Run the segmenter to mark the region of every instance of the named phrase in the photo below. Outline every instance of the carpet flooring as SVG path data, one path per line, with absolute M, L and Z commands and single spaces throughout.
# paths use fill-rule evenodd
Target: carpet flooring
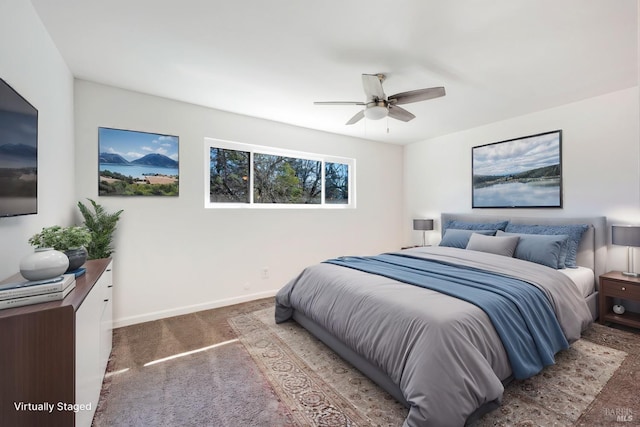
M 273 298 L 144 323 L 114 330 L 114 345 L 93 426 L 401 426 L 408 410 L 292 321 L 278 326 L 273 321 Z M 568 350 L 557 354 L 557 363 L 531 379 L 511 383 L 505 390 L 503 405 L 480 420 L 475 426 L 592 426 L 637 425 L 640 418 L 640 396 L 637 391 L 640 380 L 640 335 L 595 324 Z

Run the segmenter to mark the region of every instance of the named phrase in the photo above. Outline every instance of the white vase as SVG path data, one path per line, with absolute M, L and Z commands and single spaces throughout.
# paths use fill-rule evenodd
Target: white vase
M 25 279 L 33 281 L 50 279 L 61 275 L 67 270 L 69 263 L 68 257 L 62 252 L 49 248 L 37 248 L 33 253 L 28 255 L 21 260 L 20 265 L 20 272 Z

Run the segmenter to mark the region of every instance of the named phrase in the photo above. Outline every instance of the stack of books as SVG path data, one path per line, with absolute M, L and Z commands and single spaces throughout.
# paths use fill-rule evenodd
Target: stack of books
M 0 310 L 34 304 L 65 299 L 64 298 L 76 287 L 75 274 L 64 274 L 60 276 L 52 279 L 36 281 L 25 281 L 0 285 Z

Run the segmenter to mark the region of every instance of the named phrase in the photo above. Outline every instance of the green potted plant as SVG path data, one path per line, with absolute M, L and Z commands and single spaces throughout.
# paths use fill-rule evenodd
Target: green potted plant
M 67 272 L 76 270 L 83 265 L 87 258 L 87 252 L 86 248 L 91 242 L 91 235 L 87 227 L 77 226 L 60 227 L 62 226 L 54 226 L 43 228 L 42 231 L 32 236 L 28 241 L 33 246 L 37 248 L 51 248 L 63 252 L 69 259 L 69 265 Z
M 88 259 L 98 259 L 110 257 L 114 250 L 112 245 L 115 229 L 120 216 L 123 210 L 112 213 L 107 212 L 102 206 L 91 199 L 87 199 L 91 203 L 92 210 L 81 202 L 78 202 L 78 207 L 84 219 L 84 225 L 89 231 L 91 235 L 91 242 L 87 247 L 88 255 Z

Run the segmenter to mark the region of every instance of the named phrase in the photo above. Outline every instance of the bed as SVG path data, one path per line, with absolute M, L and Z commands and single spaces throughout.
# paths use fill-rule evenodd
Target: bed
M 443 214 L 440 222 L 450 235 L 471 223 L 470 239 L 482 249 L 497 242 L 531 242 L 530 234 L 546 234 L 532 229 L 580 225 L 584 230 L 575 246 L 572 268 L 558 269 L 512 256 L 499 255 L 495 252 L 454 247 L 420 247 L 372 257 L 342 257 L 307 268 L 278 292 L 276 299 L 276 323 L 293 319 L 409 408 L 404 426 L 457 426 L 469 424 L 500 405 L 505 384 L 513 379 L 531 376 L 553 362 L 553 355 L 580 337 L 580 333 L 597 317 L 597 278 L 604 272 L 606 260 L 606 221 L 605 217 L 571 218 L 509 217 L 501 215 Z M 495 236 L 474 229 L 495 223 L 508 224 Z

